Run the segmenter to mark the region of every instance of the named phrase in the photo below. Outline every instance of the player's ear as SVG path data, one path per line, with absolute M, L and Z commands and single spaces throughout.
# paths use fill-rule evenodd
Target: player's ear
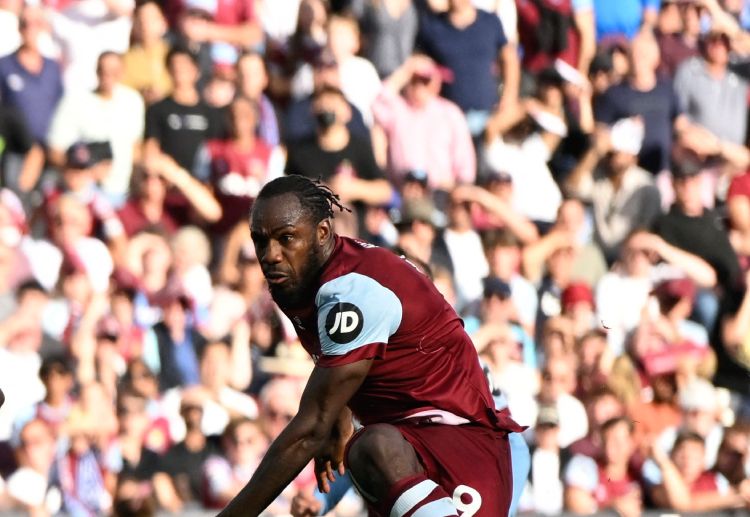
M 318 223 L 317 230 L 317 235 L 319 244 L 324 244 L 332 235 L 333 231 L 330 218 L 326 218 Z

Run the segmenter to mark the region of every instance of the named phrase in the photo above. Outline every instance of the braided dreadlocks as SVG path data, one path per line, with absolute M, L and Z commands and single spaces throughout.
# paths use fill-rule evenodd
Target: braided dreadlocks
M 308 211 L 312 217 L 315 224 L 327 218 L 335 217 L 334 208 L 343 211 L 352 212 L 342 204 L 338 195 L 319 179 L 315 180 L 299 175 L 287 175 L 276 179 L 265 185 L 258 194 L 257 199 L 270 198 L 280 195 L 290 193 L 295 195 L 304 209 Z

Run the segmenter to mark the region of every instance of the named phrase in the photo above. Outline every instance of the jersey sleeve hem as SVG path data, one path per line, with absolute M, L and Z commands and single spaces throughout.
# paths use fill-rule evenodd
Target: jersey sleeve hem
M 347 365 L 361 360 L 376 359 L 384 359 L 386 350 L 386 343 L 373 343 L 361 346 L 353 350 L 342 355 L 325 355 L 321 356 L 317 363 L 317 366 L 324 367 L 334 367 Z

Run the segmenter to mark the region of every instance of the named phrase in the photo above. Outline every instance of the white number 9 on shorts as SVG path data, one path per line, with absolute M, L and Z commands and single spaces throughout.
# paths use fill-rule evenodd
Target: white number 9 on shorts
M 481 508 L 482 498 L 479 492 L 473 488 L 465 485 L 458 485 L 454 490 L 452 495 L 453 503 L 457 510 L 459 510 L 461 517 L 473 517 L 477 511 Z

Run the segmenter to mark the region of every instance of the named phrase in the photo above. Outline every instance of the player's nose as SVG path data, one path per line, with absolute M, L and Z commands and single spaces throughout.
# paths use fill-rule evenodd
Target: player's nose
M 281 245 L 277 242 L 275 240 L 271 239 L 268 244 L 265 248 L 260 258 L 260 262 L 267 264 L 276 264 L 280 263 L 283 259 L 282 249 Z

